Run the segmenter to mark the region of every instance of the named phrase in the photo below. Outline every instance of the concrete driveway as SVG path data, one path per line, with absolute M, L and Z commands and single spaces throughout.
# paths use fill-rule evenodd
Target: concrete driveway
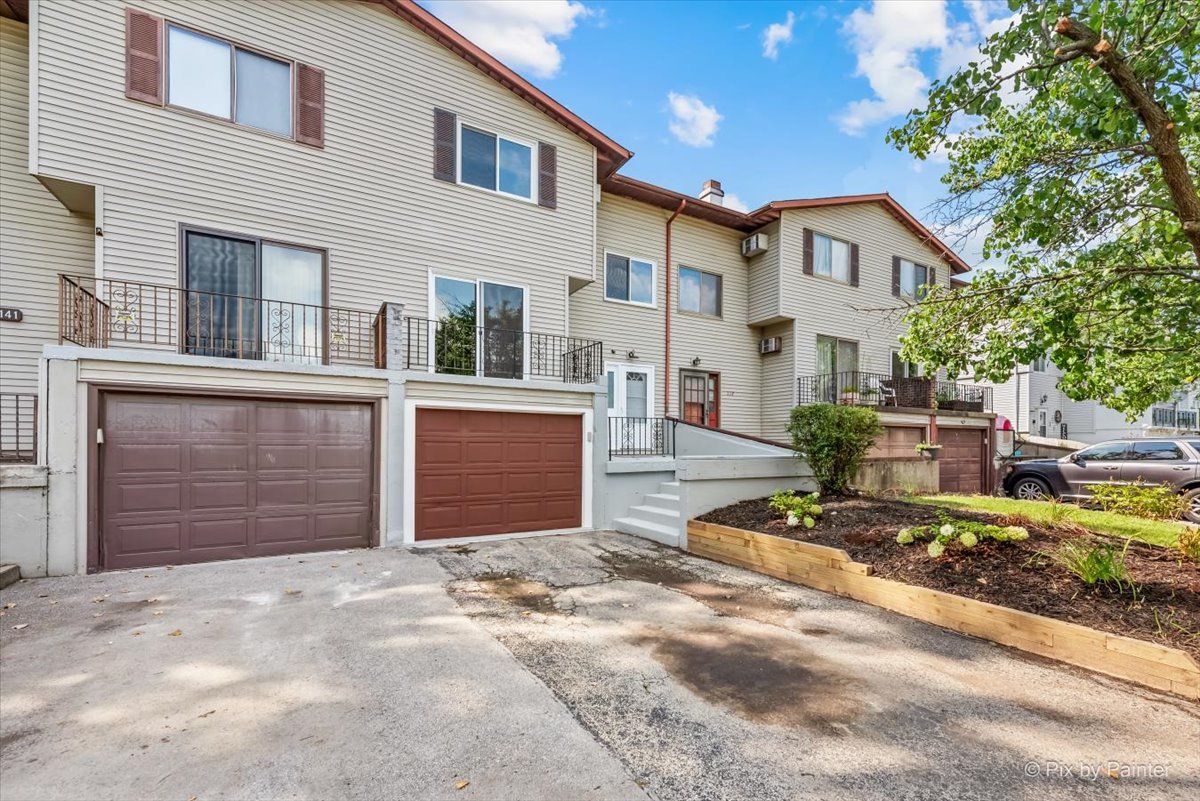
M 4 591 L 0 671 L 0 798 L 6 799 L 655 798 L 839 799 L 1196 798 L 1200 790 L 1200 711 L 1197 707 L 876 610 L 613 533 L 520 540 L 426 551 L 361 551 L 24 582 Z

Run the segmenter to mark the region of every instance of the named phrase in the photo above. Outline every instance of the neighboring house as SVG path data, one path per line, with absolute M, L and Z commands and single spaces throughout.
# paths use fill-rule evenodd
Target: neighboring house
M 1014 370 L 1011 378 L 993 387 L 995 411 L 1011 420 L 1018 435 L 1090 444 L 1112 439 L 1151 436 L 1168 436 L 1200 432 L 1200 385 L 1180 388 L 1168 402 L 1157 403 L 1130 423 L 1124 414 L 1093 400 L 1073 401 L 1057 387 L 1062 372 L 1048 359 L 1039 359 Z
M 911 458 L 915 441 L 938 438 L 967 468 L 968 488 L 986 486 L 992 422 L 980 391 L 918 377 L 897 359 L 898 311 L 966 266 L 887 195 L 776 202 L 746 215 L 723 207 L 714 181 L 699 200 L 616 174 L 632 154 L 415 4 L 402 0 L 214 4 L 174 1 L 0 0 L 2 48 L 0 306 L 24 312 L 0 320 L 0 455 L 35 463 L 7 483 L 3 550 L 36 575 L 462 537 L 609 526 L 646 490 L 607 457 L 627 452 L 656 457 L 643 481 L 674 487 L 673 419 L 780 441 L 792 406 L 821 400 L 877 404 L 891 427 L 880 453 Z M 781 458 L 768 444 L 690 437 L 686 450 L 724 447 Z M 794 469 L 775 465 L 754 491 L 770 490 Z M 680 490 L 682 512 L 696 513 L 699 495 Z

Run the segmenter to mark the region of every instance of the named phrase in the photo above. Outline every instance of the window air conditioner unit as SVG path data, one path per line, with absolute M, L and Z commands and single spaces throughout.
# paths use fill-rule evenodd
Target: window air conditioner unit
M 766 354 L 779 352 L 782 348 L 782 337 L 776 336 L 761 339 L 759 344 L 760 354 Z
M 766 252 L 768 248 L 768 235 L 764 233 L 759 233 L 748 237 L 742 241 L 742 255 L 747 258 L 755 256 Z

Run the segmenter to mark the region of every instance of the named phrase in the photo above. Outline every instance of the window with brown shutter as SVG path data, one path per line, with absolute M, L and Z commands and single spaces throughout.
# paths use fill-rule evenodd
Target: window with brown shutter
M 807 275 L 813 275 L 814 235 L 812 229 L 803 228 L 803 273 Z
M 126 82 L 125 93 L 128 98 L 161 106 L 163 102 L 163 36 L 164 22 L 162 18 L 127 7 L 125 11 L 126 33 Z
M 901 291 L 901 259 L 897 256 L 893 256 L 892 261 L 892 294 L 896 297 L 900 297 Z
M 555 146 L 539 141 L 538 146 L 539 172 L 538 189 L 538 205 L 553 209 L 557 207 L 557 150 Z
M 859 287 L 859 246 L 851 242 L 850 250 L 849 282 L 851 286 Z
M 456 182 L 456 137 L 457 119 L 454 113 L 441 109 L 434 108 L 434 179 L 451 182 Z
M 295 141 L 320 148 L 324 145 L 325 87 L 324 70 L 304 64 L 296 64 L 295 129 Z

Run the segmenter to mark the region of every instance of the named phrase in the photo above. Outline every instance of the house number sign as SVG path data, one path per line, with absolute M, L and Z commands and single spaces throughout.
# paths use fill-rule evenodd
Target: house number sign
M 16 308 L 12 308 L 0 307 L 0 321 L 7 322 L 21 322 L 23 319 L 23 311 Z

